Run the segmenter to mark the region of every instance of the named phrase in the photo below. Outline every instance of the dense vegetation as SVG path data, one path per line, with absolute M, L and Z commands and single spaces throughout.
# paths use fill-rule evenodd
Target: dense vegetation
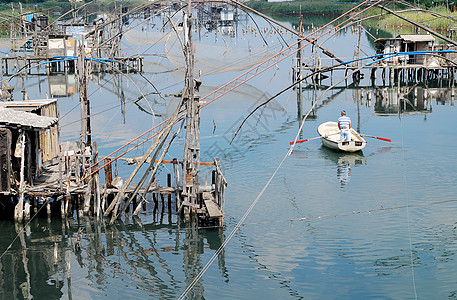
M 73 7 L 79 7 L 91 1 L 87 0 L 75 3 L 71 3 L 67 0 L 23 0 L 19 1 L 15 0 L 4 0 L 0 2 L 0 11 L 2 11 L 9 14 L 13 7 L 17 14 L 21 6 L 24 12 L 40 11 L 45 13 L 49 12 L 51 16 L 53 12 L 57 14 L 65 12 L 69 10 Z M 139 0 L 98 0 L 87 6 L 87 10 L 94 11 L 100 11 L 105 12 L 112 11 L 115 6 L 119 7 L 120 5 L 129 6 L 136 6 L 148 3 L 140 0 Z
M 339 15 L 354 7 L 355 3 L 363 2 L 361 0 L 357 1 L 351 0 L 300 0 L 276 2 L 268 2 L 268 0 L 251 0 L 245 4 L 255 9 L 272 14 L 283 14 L 296 15 L 300 12 L 305 15 L 325 15 L 330 16 Z M 442 11 L 446 11 L 446 5 L 449 5 L 450 11 L 457 11 L 457 1 L 445 0 L 408 0 L 406 1 L 427 9 L 436 9 Z M 394 2 L 395 9 L 403 9 L 406 7 Z
M 281 16 L 297 16 L 300 14 L 310 16 L 324 16 L 333 17 L 342 14 L 354 6 L 356 2 L 361 2 L 361 0 L 301 0 L 277 2 L 269 2 L 266 0 L 251 0 L 245 3 L 251 7 L 262 12 L 272 15 Z M 50 16 L 62 13 L 74 7 L 82 6 L 83 4 L 92 1 L 88 0 L 72 4 L 67 0 L 21 0 L 22 8 L 24 12 L 34 11 L 49 12 Z M 411 3 L 418 4 L 424 8 L 430 8 L 434 11 L 443 15 L 450 15 L 457 19 L 457 13 L 453 12 L 457 10 L 456 5 L 457 1 L 445 0 L 405 0 Z M 148 3 L 140 0 L 97 0 L 89 5 L 87 9 L 93 11 L 111 11 L 116 6 L 123 5 L 134 6 Z M 402 14 L 413 20 L 427 25 L 432 28 L 440 28 L 447 27 L 449 23 L 445 18 L 438 18 L 426 13 L 421 13 L 412 12 Z M 388 15 L 366 22 L 372 26 L 381 26 L 390 25 L 407 26 L 407 23 L 392 15 Z M 9 13 L 13 7 L 18 14 L 20 6 L 18 0 L 2 0 L 0 3 L 0 10 L 5 13 Z M 366 12 L 370 15 L 375 15 L 380 13 L 380 9 L 374 8 Z M 406 9 L 406 7 L 399 4 L 392 4 L 396 7 L 389 6 L 396 10 Z M 445 9 L 447 4 L 449 4 L 449 10 Z
M 251 1 L 245 3 L 249 6 L 254 9 L 272 14 L 299 14 L 300 12 L 305 15 L 339 15 L 343 13 L 353 7 L 353 2 L 350 4 L 344 1 L 339 2 L 334 0 L 304 0 L 292 1 L 278 2 L 256 1 Z

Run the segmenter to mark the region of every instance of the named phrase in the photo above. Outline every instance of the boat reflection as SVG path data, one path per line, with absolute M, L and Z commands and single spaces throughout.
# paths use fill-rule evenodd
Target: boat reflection
M 351 176 L 352 168 L 362 165 L 366 165 L 366 160 L 364 155 L 362 151 L 354 152 L 350 153 L 333 151 L 321 145 L 321 151 L 323 154 L 324 158 L 328 159 L 332 161 L 337 164 L 337 177 L 339 181 L 342 189 L 349 181 Z

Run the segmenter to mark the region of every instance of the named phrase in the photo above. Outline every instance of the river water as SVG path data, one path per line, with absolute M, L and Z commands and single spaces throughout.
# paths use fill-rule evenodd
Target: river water
M 319 86 L 310 88 L 304 83 L 301 103 L 297 103 L 296 91 L 287 91 L 249 118 L 233 143 L 229 145 L 234 132 L 252 109 L 291 83 L 293 55 L 203 109 L 201 115 L 201 137 L 202 161 L 211 161 L 215 156 L 220 157 L 227 182 L 224 228 L 197 228 L 179 220 L 174 212 L 151 208 L 137 218 L 126 217 L 113 225 L 74 215 L 65 220 L 37 218 L 25 226 L 1 220 L 0 251 L 0 299 L 121 299 L 177 299 L 203 269 L 202 277 L 186 296 L 190 299 L 364 299 L 457 298 L 457 282 L 455 272 L 457 265 L 457 167 L 456 107 L 451 94 L 452 82 L 438 81 L 418 85 L 415 99 L 413 86 L 383 83 L 379 72 L 375 85 L 383 89 L 384 99 L 377 99 L 368 73 L 355 88 L 350 77 L 326 93 L 305 122 L 300 138 L 316 137 L 318 124 L 337 119 L 341 110 L 345 109 L 355 128 L 366 134 L 392 139 L 392 143 L 370 138 L 364 152 L 353 154 L 337 153 L 322 147 L 319 139 L 296 145 L 288 156 L 289 143 L 296 137 L 301 118 L 326 88 L 344 78 L 344 71 L 335 72 Z M 162 95 L 148 94 L 156 90 L 139 74 L 122 75 L 108 74 L 93 75 L 89 89 L 92 117 L 92 130 L 102 155 L 106 155 L 172 113 L 178 100 L 166 94 L 177 94 L 183 87 L 179 42 L 175 37 L 156 43 L 162 19 L 156 19 L 157 27 L 152 28 L 152 22 L 128 36 L 123 51 L 145 55 L 145 76 Z M 243 70 L 296 41 L 288 34 L 264 34 L 265 42 L 252 28 L 265 28 L 269 25 L 258 18 L 245 18 L 234 28 L 236 36 L 229 36 L 225 30 L 195 32 L 197 69 L 201 71 L 202 86 L 199 93 L 203 96 L 239 75 Z M 79 139 L 79 100 L 73 78 L 70 74 L 66 79 L 69 85 L 63 88 L 54 77 L 28 77 L 24 84 L 31 100 L 58 94 L 61 122 L 61 140 Z M 348 30 L 329 39 L 324 45 L 341 58 L 352 58 L 359 34 Z M 220 253 L 216 253 L 254 201 L 255 205 L 243 223 Z M 166 159 L 182 157 L 183 139 L 181 134 Z M 369 35 L 361 34 L 361 48 L 368 55 L 375 53 Z M 126 178 L 133 168 L 120 161 L 117 166 L 119 176 Z M 15 86 L 14 99 L 22 99 L 22 81 L 11 81 Z M 170 166 L 164 166 L 158 176 L 159 183 L 165 185 Z M 211 169 L 202 168 L 200 181 L 210 180 Z M 126 155 L 130 157 L 143 155 L 145 147 Z M 307 46 L 304 57 L 310 57 L 311 48 Z M 367 93 L 372 93 L 371 103 L 367 99 Z M 214 256 L 212 264 L 204 268 Z

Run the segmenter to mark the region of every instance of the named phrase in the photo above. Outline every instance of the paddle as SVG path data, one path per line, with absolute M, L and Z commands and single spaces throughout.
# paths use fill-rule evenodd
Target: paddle
M 359 134 L 362 136 L 373 138 L 384 141 L 389 142 L 391 142 L 391 139 L 384 138 L 380 137 L 372 136 L 373 135 Z
M 315 137 L 307 139 L 299 140 L 290 142 L 290 145 L 293 145 L 295 143 L 301 143 L 312 140 L 317 139 L 321 138 L 320 137 L 319 135 L 319 137 Z
M 302 143 L 304 142 L 313 140 L 321 138 L 321 136 L 317 136 L 319 137 L 308 138 L 310 139 L 297 140 L 296 142 L 294 141 L 290 142 L 290 145 L 293 145 L 295 143 Z M 340 134 L 340 132 L 338 132 L 328 135 L 323 136 L 325 137 L 331 136 L 333 135 Z

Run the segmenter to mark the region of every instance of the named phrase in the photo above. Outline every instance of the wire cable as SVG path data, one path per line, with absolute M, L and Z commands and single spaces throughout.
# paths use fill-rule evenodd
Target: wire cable
M 410 260 L 411 270 L 412 282 L 414 294 L 416 300 L 418 299 L 416 284 L 415 276 L 414 263 L 412 246 L 411 225 L 409 206 L 408 186 L 407 182 L 406 169 L 405 165 L 406 163 L 404 141 L 403 126 L 401 116 L 400 117 L 400 127 L 402 151 L 403 167 L 403 175 L 405 195 L 406 205 L 407 224 L 409 240 Z

